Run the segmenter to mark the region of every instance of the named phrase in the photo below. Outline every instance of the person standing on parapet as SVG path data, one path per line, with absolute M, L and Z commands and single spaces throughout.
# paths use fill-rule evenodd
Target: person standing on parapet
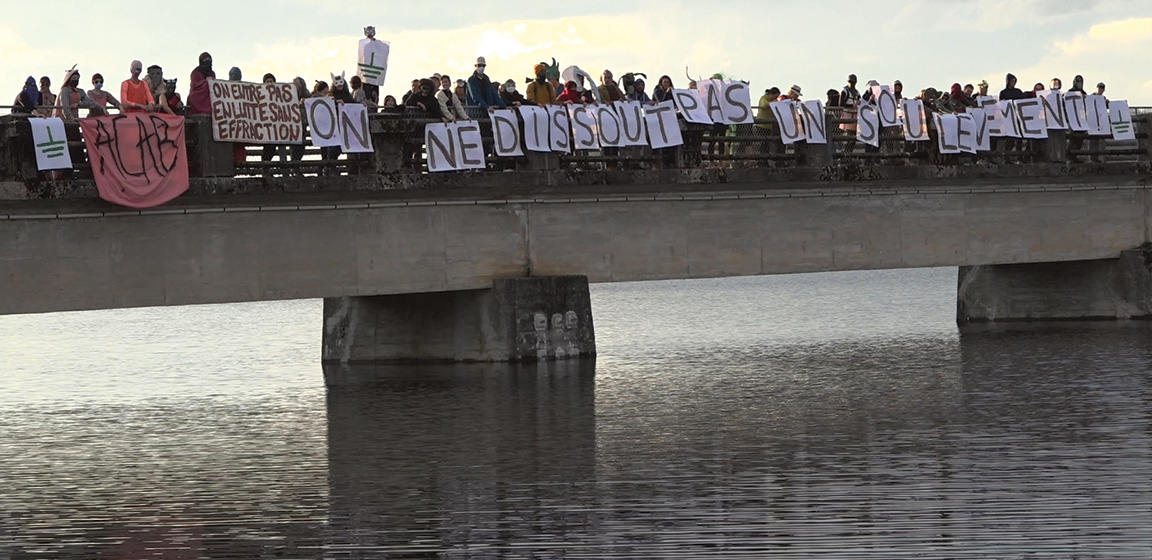
M 213 60 L 211 54 L 204 52 L 198 58 L 199 64 L 191 73 L 191 81 L 190 90 L 187 100 L 187 115 L 211 114 L 211 107 L 209 86 L 206 80 L 217 78 L 212 68 Z

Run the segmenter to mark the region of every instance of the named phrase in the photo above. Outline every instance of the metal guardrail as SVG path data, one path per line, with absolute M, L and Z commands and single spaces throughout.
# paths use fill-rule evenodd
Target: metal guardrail
M 827 145 L 783 144 L 773 119 L 756 119 L 755 124 L 733 125 L 703 125 L 681 122 L 684 146 L 656 150 L 646 147 L 613 148 L 561 154 L 529 154 L 522 158 L 486 158 L 489 171 L 513 169 L 580 170 L 716 167 L 755 167 L 824 166 L 855 162 L 954 165 L 982 162 L 1072 162 L 1083 157 L 1109 161 L 1152 160 L 1149 132 L 1152 128 L 1152 107 L 1132 107 L 1133 120 L 1138 124 L 1137 142 L 1121 142 L 1061 131 L 1048 140 L 994 139 L 993 152 L 946 156 L 939 155 L 935 142 L 906 143 L 900 128 L 884 128 L 878 149 L 857 142 L 853 131 L 854 119 L 844 117 L 844 109 L 832 107 L 827 110 Z M 376 153 L 341 155 L 334 159 L 322 159 L 320 147 L 304 146 L 250 146 L 233 150 L 233 145 L 212 142 L 207 116 L 188 117 L 186 132 L 193 177 L 215 177 L 350 175 L 399 172 L 425 173 L 424 124 L 441 121 L 423 116 L 421 110 L 404 107 L 370 115 L 370 126 Z M 23 115 L 0 116 L 0 180 L 32 181 L 50 173 L 58 180 L 91 178 L 91 173 L 79 128 L 74 122 L 65 124 L 74 164 L 73 172 L 36 172 L 29 128 Z M 486 151 L 494 153 L 490 126 L 480 126 Z M 467 111 L 482 123 L 487 122 L 487 112 L 471 106 Z M 935 129 L 929 118 L 929 133 L 935 141 Z

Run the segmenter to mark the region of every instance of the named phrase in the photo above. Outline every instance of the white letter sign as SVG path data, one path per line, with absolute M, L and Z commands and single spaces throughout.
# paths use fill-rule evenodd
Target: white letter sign
M 495 155 L 508 157 L 513 156 L 524 156 L 520 143 L 520 132 L 516 114 L 513 109 L 497 109 L 490 113 L 493 133 Z
M 672 102 L 666 101 L 657 105 L 648 107 L 645 111 L 645 117 L 651 145 L 654 149 L 683 145 L 683 140 L 678 121 L 676 118 L 675 107 Z

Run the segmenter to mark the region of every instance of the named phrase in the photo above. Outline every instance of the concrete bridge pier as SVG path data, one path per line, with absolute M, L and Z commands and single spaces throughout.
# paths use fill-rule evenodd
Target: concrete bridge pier
M 582 276 L 499 278 L 487 289 L 446 292 L 324 298 L 323 362 L 331 363 L 414 361 L 445 362 L 532 362 L 595 356 L 595 340 L 587 276 Z
M 1152 319 L 1152 249 L 1142 248 L 1122 252 L 1120 258 L 1079 261 L 959 267 L 957 307 L 957 321 L 959 325 L 1000 321 L 1101 320 Z

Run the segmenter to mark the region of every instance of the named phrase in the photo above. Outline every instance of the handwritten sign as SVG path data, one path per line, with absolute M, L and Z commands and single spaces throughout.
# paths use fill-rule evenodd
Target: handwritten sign
M 183 117 L 156 113 L 128 113 L 119 115 L 81 119 L 80 124 L 100 197 L 110 202 L 133 208 L 150 208 L 167 202 L 184 193 L 189 185 L 189 180 Z
M 590 107 L 580 104 L 567 105 L 576 149 L 581 150 L 592 150 L 600 148 L 600 144 L 597 132 L 598 124 L 594 110 Z
M 930 140 L 927 130 L 927 123 L 924 110 L 923 102 L 918 99 L 902 99 L 901 104 L 903 116 L 903 126 L 904 136 L 906 141 L 926 141 Z
M 783 144 L 788 145 L 806 138 L 800 115 L 800 103 L 788 100 L 770 103 L 770 105 L 777 122 L 780 126 L 780 130 Z
M 548 113 L 549 131 L 549 144 L 550 150 L 555 152 L 570 153 L 571 151 L 570 123 L 567 112 L 562 106 L 550 106 L 544 107 Z
M 959 144 L 960 127 L 957 115 L 948 114 L 944 115 L 937 113 L 933 114 L 938 136 L 938 146 L 940 154 L 957 154 L 961 152 Z
M 991 137 L 989 133 L 988 119 L 986 109 L 976 108 L 969 108 L 967 114 L 972 118 L 974 126 L 975 152 L 986 152 L 991 150 Z
M 303 130 L 296 87 L 289 83 L 259 84 L 208 79 L 214 140 L 221 142 L 235 142 L 257 144 L 303 144 Z
M 700 124 L 714 124 L 709 114 L 708 110 L 705 106 L 700 94 L 697 90 L 687 90 L 673 89 L 673 100 L 682 117 L 688 122 Z
M 597 125 L 597 137 L 602 147 L 620 147 L 625 145 L 621 130 L 621 120 L 612 104 L 601 104 L 593 107 L 595 113 Z
M 358 50 L 357 74 L 364 83 L 379 86 L 384 85 L 388 67 L 388 60 L 390 52 L 390 42 L 366 38 L 359 41 Z
M 873 95 L 872 99 L 877 108 L 880 118 L 881 126 L 886 127 L 891 127 L 900 126 L 897 108 L 897 101 L 889 85 L 881 85 L 872 87 Z
M 440 172 L 471 169 L 483 169 L 485 165 L 485 157 L 479 125 L 475 120 L 451 123 L 432 123 L 425 125 L 425 142 L 427 153 L 427 164 L 429 172 Z
M 649 144 L 655 149 L 683 145 L 682 134 L 676 117 L 674 102 L 666 101 L 653 106 L 651 106 L 645 110 L 645 118 L 649 136 Z
M 800 107 L 802 116 L 806 142 L 810 144 L 826 144 L 826 122 L 824 106 L 820 100 L 810 100 L 802 103 Z
M 1012 103 L 1015 107 L 1015 115 L 1020 137 L 1031 139 L 1042 139 L 1047 138 L 1047 128 L 1044 121 L 1042 103 L 1037 97 L 1025 99 L 1013 100 Z
M 525 123 L 524 136 L 525 147 L 530 151 L 537 152 L 551 152 L 549 137 L 549 112 L 542 106 L 520 106 L 519 111 Z
M 1067 120 L 1064 108 L 1064 96 L 1059 90 L 1045 90 L 1038 93 L 1038 98 L 1041 103 L 1046 128 L 1050 130 L 1062 130 L 1067 129 Z
M 521 146 L 520 128 L 514 109 L 497 109 L 490 113 L 491 122 L 493 131 L 494 149 L 495 155 L 504 157 L 523 156 L 524 152 Z
M 365 106 L 358 103 L 340 105 L 339 128 L 341 139 L 341 145 L 343 153 L 373 153 L 372 139 L 369 130 L 368 114 Z
M 38 170 L 72 169 L 73 163 L 68 149 L 66 135 L 63 120 L 59 118 L 30 118 L 28 121 L 31 126 Z
M 647 146 L 647 133 L 642 104 L 635 101 L 616 101 L 615 106 L 617 114 L 620 118 L 620 125 L 622 130 L 624 146 Z
M 1109 119 L 1108 102 L 1103 96 L 1097 95 L 1090 95 L 1085 98 L 1087 117 L 1088 131 L 1089 135 L 1098 136 L 1105 136 L 1111 134 L 1111 127 Z
M 1086 132 L 1088 129 L 1085 95 L 1080 92 L 1067 92 L 1064 97 L 1063 101 L 1065 114 L 1067 121 L 1068 128 L 1077 132 Z
M 857 116 L 856 139 L 862 143 L 875 147 L 879 147 L 880 143 L 880 119 L 879 112 L 876 106 L 871 104 L 863 104 L 858 107 Z
M 1130 109 L 1127 100 L 1120 100 L 1116 101 L 1112 101 L 1108 107 L 1112 136 L 1116 140 L 1136 140 L 1135 130 L 1133 126 Z

